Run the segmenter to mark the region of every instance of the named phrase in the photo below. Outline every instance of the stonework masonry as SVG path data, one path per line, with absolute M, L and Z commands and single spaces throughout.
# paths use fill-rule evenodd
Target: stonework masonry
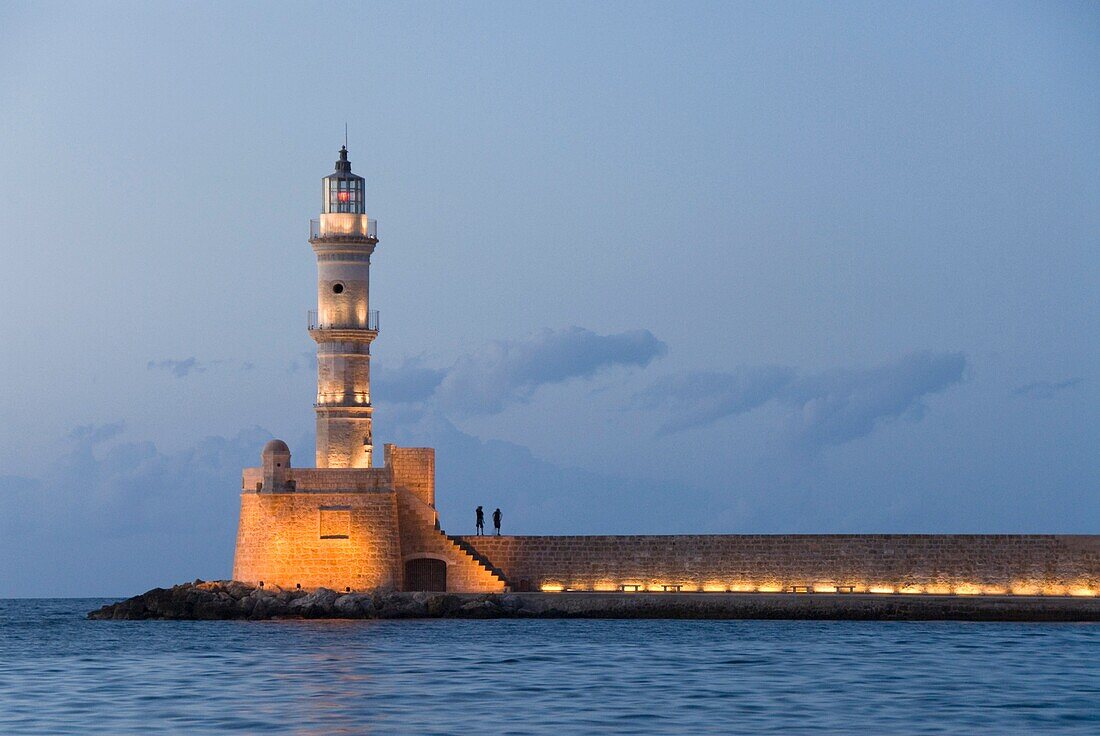
M 311 222 L 310 242 L 317 258 L 317 310 L 309 315 L 309 334 L 317 342 L 316 459 L 317 468 L 370 468 L 373 463 L 372 412 L 370 389 L 370 346 L 378 334 L 377 314 L 369 309 L 370 260 L 378 241 L 365 208 L 363 177 L 353 174 L 345 145 L 333 173 L 322 180 L 322 212 L 315 228 Z
M 236 580 L 281 587 L 416 590 L 408 565 L 427 560 L 444 562 L 446 574 L 437 584 L 449 592 L 492 593 L 508 590 L 921 593 L 932 594 L 1096 595 L 1100 590 L 1100 535 L 796 535 L 558 536 L 450 537 L 441 530 L 435 504 L 435 459 L 433 449 L 384 446 L 384 468 L 292 468 L 287 445 L 274 439 L 264 448 L 260 466 L 243 470 L 241 512 L 234 569 Z
M 233 574 L 234 580 L 293 588 L 328 588 L 339 590 L 404 589 L 406 563 L 425 559 L 442 561 L 446 566 L 445 589 L 454 592 L 504 592 L 504 578 L 470 550 L 440 531 L 434 503 L 434 451 L 429 448 L 403 448 L 385 445 L 385 468 L 291 468 L 289 450 L 278 440 L 264 448 L 261 467 L 245 469 L 242 476 L 241 510 Z
M 400 448 L 393 445 L 385 445 L 385 465 L 393 470 L 396 485 L 400 489 L 407 490 L 424 503 L 434 508 L 435 502 L 435 461 L 434 450 L 429 448 Z
M 647 590 L 680 589 L 686 591 L 725 590 L 775 592 L 807 589 L 828 592 L 851 589 L 855 592 L 1027 594 L 1083 594 L 1100 592 L 1100 536 L 1000 535 L 688 535 L 682 536 L 541 536 L 463 537 L 464 541 L 502 571 L 515 589 L 615 590 L 623 585 Z
M 234 578 L 255 583 L 263 582 L 291 589 L 300 584 L 304 588 L 328 587 L 341 590 L 347 587 L 357 590 L 400 587 L 400 544 L 398 533 L 396 501 L 392 493 L 365 492 L 351 493 L 242 493 L 240 522 L 234 568 Z M 346 536 L 339 536 L 324 533 L 344 531 L 339 516 L 346 516 Z M 333 517 L 327 529 L 323 517 L 331 513 Z

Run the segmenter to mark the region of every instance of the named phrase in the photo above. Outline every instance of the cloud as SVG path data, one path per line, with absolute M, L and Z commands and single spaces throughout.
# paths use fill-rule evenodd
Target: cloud
M 870 369 L 833 371 L 797 380 L 784 391 L 779 400 L 792 409 L 790 428 L 797 442 L 815 446 L 840 444 L 868 435 L 880 421 L 897 418 L 906 415 L 914 419 L 922 418 L 924 409 L 922 397 L 941 391 L 962 380 L 966 362 L 962 353 L 943 353 L 921 352 L 908 355 L 893 363 Z
M 432 396 L 448 372 L 444 369 L 437 369 L 423 365 L 423 358 L 418 357 L 407 360 L 395 369 L 386 369 L 381 364 L 373 371 L 372 380 L 375 395 L 383 397 L 385 401 L 397 403 L 412 403 L 424 401 Z
M 509 405 L 528 401 L 539 387 L 592 376 L 603 370 L 614 367 L 643 367 L 666 352 L 666 345 L 647 330 L 636 330 L 603 336 L 579 326 L 560 330 L 545 329 L 522 339 L 491 342 L 475 353 L 462 357 L 447 369 L 429 369 L 417 358 L 398 368 L 382 372 L 377 394 L 385 400 L 401 403 L 430 401 L 446 411 L 461 415 L 497 414 Z
M 737 499 L 731 499 L 725 488 L 703 489 L 678 477 L 673 480 L 647 477 L 631 478 L 613 472 L 593 472 L 540 459 L 523 445 L 495 439 L 482 439 L 463 431 L 436 410 L 408 405 L 387 418 L 395 431 L 383 426 L 382 433 L 396 437 L 394 441 L 403 446 L 430 446 L 436 449 L 437 497 L 443 528 L 453 534 L 473 532 L 473 509 L 478 505 L 504 510 L 504 530 L 510 534 L 593 534 L 698 533 L 729 531 L 730 517 L 716 510 L 738 505 Z
M 674 410 L 674 415 L 661 426 L 662 432 L 674 432 L 710 424 L 726 416 L 735 416 L 753 410 L 774 398 L 794 379 L 795 371 L 791 368 L 776 366 L 754 367 L 737 367 L 733 372 L 691 372 L 663 377 L 645 391 L 637 395 L 635 403 L 640 406 L 657 406 Z
M 78 427 L 52 450 L 52 461 L 38 477 L 0 476 L 0 595 L 94 595 L 131 594 L 151 587 L 188 579 L 222 577 L 229 575 L 239 500 L 241 467 L 259 464 L 259 450 L 271 435 L 260 428 L 244 430 L 234 437 L 208 437 L 178 451 L 164 452 L 148 441 L 124 441 L 122 422 Z
M 68 439 L 90 446 L 96 445 L 111 439 L 122 433 L 125 427 L 125 422 L 119 421 L 106 424 L 93 424 L 77 426 L 67 434 Z
M 164 451 L 151 442 L 126 440 L 120 423 L 84 426 L 70 433 L 54 450 L 56 460 L 37 477 L 0 475 L 0 596 L 104 596 L 127 595 L 200 577 L 206 579 L 227 578 L 231 572 L 240 499 L 241 468 L 259 464 L 259 452 L 271 434 L 259 428 L 244 429 L 234 437 L 208 437 L 175 451 Z M 637 480 L 562 466 L 536 458 L 528 448 L 508 442 L 480 439 L 462 431 L 436 412 L 408 403 L 390 414 L 396 432 L 382 430 L 400 444 L 437 447 L 440 499 L 445 511 L 444 528 L 453 534 L 471 530 L 470 513 L 478 503 L 501 507 L 505 513 L 505 529 L 513 533 L 673 533 L 723 530 L 711 495 L 682 481 Z M 672 518 L 666 512 L 671 505 L 708 512 Z M 309 448 L 292 446 L 297 465 L 309 465 Z
M 1038 399 L 1047 400 L 1053 398 L 1055 394 L 1065 390 L 1076 386 L 1082 382 L 1082 378 L 1074 378 L 1054 383 L 1047 381 L 1040 381 L 1034 382 L 1021 386 L 1014 391 L 1014 395 Z
M 776 366 L 740 367 L 731 372 L 687 373 L 665 377 L 635 397 L 635 404 L 649 404 L 664 410 L 670 415 L 660 427 L 662 434 L 710 425 L 724 417 L 737 416 L 773 402 L 785 412 L 785 432 L 790 442 L 813 448 L 844 443 L 868 435 L 879 422 L 903 416 L 919 418 L 923 410 L 923 397 L 943 390 L 962 379 L 966 361 L 961 353 L 920 352 L 908 355 L 895 362 L 869 369 L 839 370 L 799 377 L 794 368 Z
M 287 373 L 292 375 L 304 370 L 311 372 L 316 371 L 317 362 L 315 351 L 305 351 L 300 353 L 287 364 Z
M 169 372 L 177 378 L 183 378 L 192 373 L 200 373 L 205 371 L 210 364 L 200 362 L 194 356 L 181 360 L 168 359 L 159 361 L 149 361 L 147 364 L 147 370 L 164 370 Z

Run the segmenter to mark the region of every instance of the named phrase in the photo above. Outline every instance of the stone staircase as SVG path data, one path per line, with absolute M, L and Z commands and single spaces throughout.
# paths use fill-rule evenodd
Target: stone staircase
M 403 489 L 399 489 L 397 495 L 400 511 L 412 516 L 420 522 L 438 530 L 439 528 L 438 514 L 434 507 L 427 504 L 411 492 Z
M 461 538 L 450 535 L 445 535 L 448 540 L 465 554 L 472 558 L 482 567 L 489 572 L 508 589 L 512 588 L 510 584 L 502 570 L 492 565 L 491 561 L 479 553 L 468 543 Z
M 448 568 L 448 590 L 455 592 L 504 592 L 510 589 L 510 585 L 503 572 L 496 568 L 470 545 L 458 538 L 446 534 L 440 529 L 437 511 L 408 490 L 400 489 L 397 494 L 399 515 L 402 527 L 402 535 L 407 541 L 408 547 L 403 550 L 404 554 L 423 553 L 437 555 L 446 559 L 451 563 Z

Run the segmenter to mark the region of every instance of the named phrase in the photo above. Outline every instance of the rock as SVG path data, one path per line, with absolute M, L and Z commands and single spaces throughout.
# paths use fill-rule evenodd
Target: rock
M 387 591 L 341 594 L 322 588 L 314 591 L 284 590 L 271 585 L 262 589 L 237 581 L 199 581 L 167 588 L 155 588 L 139 596 L 112 603 L 88 614 L 89 619 L 108 620 L 168 619 L 172 620 L 304 618 L 477 618 L 522 617 L 565 618 L 622 618 L 904 620 L 1093 621 L 1100 621 L 1100 598 L 999 596 L 937 596 L 762 594 L 527 593 L 517 594 L 465 594 L 434 592 L 402 593 Z
M 523 600 L 519 596 L 512 594 L 505 594 L 499 598 L 501 608 L 505 611 L 514 613 L 520 611 L 523 607 Z
M 236 614 L 235 618 L 250 618 L 258 598 L 251 595 L 245 595 L 236 601 L 234 608 Z
M 436 593 L 425 600 L 425 607 L 427 615 L 431 617 L 441 617 L 444 613 L 444 608 L 446 600 L 446 595 L 441 593 Z
M 460 606 L 458 613 L 463 617 L 470 618 L 493 618 L 503 616 L 503 611 L 499 604 L 491 598 L 484 599 L 474 600 Z
M 306 618 L 316 618 L 331 617 L 334 610 L 334 605 L 338 595 L 335 591 L 322 587 L 311 593 L 295 598 L 289 602 L 288 609 L 291 613 L 297 613 Z
M 248 617 L 253 620 L 259 620 L 285 616 L 288 612 L 288 603 L 279 596 L 261 592 L 252 596 L 255 602 L 251 612 Z
M 427 609 L 426 603 L 414 601 L 413 596 L 390 592 L 383 594 L 376 594 L 373 598 L 373 604 L 378 618 L 405 618 L 419 615 L 426 615 Z
M 336 599 L 333 605 L 333 614 L 338 617 L 347 618 L 362 618 L 369 617 L 369 613 L 373 609 L 371 596 L 363 594 L 352 593 L 340 596 Z
M 230 596 L 236 600 L 240 600 L 251 594 L 256 589 L 252 586 L 238 581 L 231 581 L 225 585 L 225 590 Z

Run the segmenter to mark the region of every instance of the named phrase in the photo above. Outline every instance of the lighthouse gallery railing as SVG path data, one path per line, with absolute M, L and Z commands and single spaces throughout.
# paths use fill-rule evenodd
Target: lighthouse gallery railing
M 323 229 L 319 219 L 310 219 L 310 241 L 319 240 L 347 240 L 351 241 L 368 240 L 377 240 L 377 220 L 359 217 L 339 224 L 331 224 Z
M 361 319 L 358 316 L 319 314 L 317 310 L 308 310 L 307 317 L 309 330 L 362 330 L 379 331 L 379 311 L 369 309 Z

